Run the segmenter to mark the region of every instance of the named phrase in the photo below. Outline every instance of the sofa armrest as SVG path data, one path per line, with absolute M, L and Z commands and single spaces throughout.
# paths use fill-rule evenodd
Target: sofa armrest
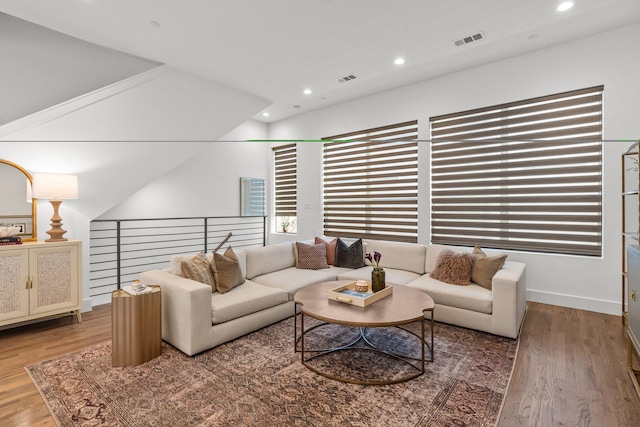
M 526 264 L 519 262 L 511 262 L 507 261 L 504 265 L 494 276 L 492 280 L 494 333 L 513 338 L 518 336 L 526 308 Z
M 162 292 L 162 338 L 188 355 L 193 355 L 208 347 L 209 336 L 212 325 L 211 287 L 205 284 L 172 274 L 167 270 L 154 270 L 141 273 L 140 278 L 143 283 L 150 285 L 160 285 Z

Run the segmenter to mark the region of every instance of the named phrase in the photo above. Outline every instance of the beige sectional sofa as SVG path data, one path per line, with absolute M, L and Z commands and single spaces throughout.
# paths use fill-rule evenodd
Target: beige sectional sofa
M 351 279 L 370 279 L 372 269 L 370 265 L 355 269 L 333 266 L 316 270 L 296 268 L 295 241 L 235 251 L 245 280 L 243 284 L 223 294 L 211 291 L 211 286 L 182 277 L 180 267 L 181 259 L 190 259 L 193 255 L 172 257 L 170 268 L 145 272 L 139 276 L 144 283 L 158 285 L 162 288 L 162 338 L 188 355 L 193 355 L 261 328 L 293 315 L 294 311 L 293 297 L 298 290 L 311 284 L 334 280 Z M 442 251 L 448 249 L 458 252 L 471 251 L 467 248 L 370 240 L 364 242 L 366 252 L 378 252 L 383 255 L 380 264 L 385 270 L 387 283 L 412 287 L 428 293 L 435 301 L 435 320 L 512 338 L 518 335 L 526 308 L 525 289 L 525 267 L 523 263 L 506 261 L 504 265 L 493 277 L 490 290 L 473 283 L 466 286 L 451 285 L 432 278 L 429 274 L 433 270 Z

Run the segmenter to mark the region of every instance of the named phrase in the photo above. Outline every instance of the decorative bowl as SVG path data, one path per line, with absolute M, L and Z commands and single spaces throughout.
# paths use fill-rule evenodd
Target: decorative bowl
M 0 238 L 12 237 L 18 234 L 20 230 L 20 227 L 16 227 L 10 226 L 11 227 L 1 226 L 0 229 Z

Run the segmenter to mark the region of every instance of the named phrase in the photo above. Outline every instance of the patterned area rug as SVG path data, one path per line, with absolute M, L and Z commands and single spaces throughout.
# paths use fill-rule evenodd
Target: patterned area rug
M 435 327 L 435 362 L 427 363 L 425 374 L 410 381 L 392 385 L 356 385 L 325 378 L 304 367 L 293 347 L 293 317 L 193 357 L 188 357 L 164 342 L 161 357 L 136 367 L 111 368 L 111 344 L 107 343 L 26 368 L 60 426 L 413 426 L 494 426 L 497 420 L 517 351 L 517 341 L 439 323 Z M 393 358 L 377 352 L 354 350 L 315 358 L 316 368 L 333 369 L 333 374 L 357 378 L 365 371 L 374 376 L 404 375 L 406 367 Z M 306 348 L 346 342 L 360 331 L 329 325 L 317 329 L 305 341 Z M 368 338 L 378 345 L 409 352 L 416 339 L 394 328 L 373 329 Z

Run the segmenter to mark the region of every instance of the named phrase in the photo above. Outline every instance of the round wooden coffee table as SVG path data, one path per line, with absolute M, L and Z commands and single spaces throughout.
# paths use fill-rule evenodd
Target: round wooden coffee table
M 294 336 L 295 350 L 301 353 L 301 362 L 308 369 L 326 377 L 345 382 L 360 384 L 392 384 L 410 380 L 423 374 L 425 370 L 425 346 L 430 350 L 430 363 L 434 358 L 434 322 L 433 318 L 434 302 L 430 296 L 419 290 L 400 285 L 394 286 L 392 294 L 365 307 L 361 307 L 328 299 L 328 292 L 353 280 L 342 280 L 315 284 L 305 287 L 295 294 Z M 330 373 L 313 365 L 313 360 L 338 351 L 348 351 L 355 349 L 377 351 L 398 360 L 411 367 L 408 374 L 398 378 L 380 378 L 357 380 Z M 406 354 L 400 354 L 388 349 L 381 349 L 367 338 L 367 331 L 371 328 L 381 328 L 392 327 L 398 328 L 415 337 L 420 348 L 420 358 L 412 357 Z M 334 347 L 309 349 L 305 347 L 305 335 L 328 324 L 359 328 L 359 334 L 349 342 Z M 420 321 L 422 333 L 418 334 L 402 327 Z M 322 322 L 305 329 L 305 315 Z M 425 323 L 428 320 L 430 324 L 430 343 L 425 342 Z M 425 320 L 426 311 L 430 313 L 430 318 Z M 300 317 L 300 331 L 298 331 L 298 317 Z

